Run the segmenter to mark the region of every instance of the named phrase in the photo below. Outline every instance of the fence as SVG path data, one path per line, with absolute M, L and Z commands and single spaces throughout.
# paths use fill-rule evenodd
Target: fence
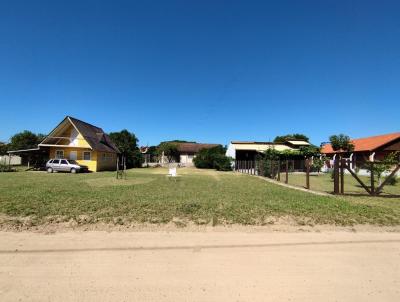
M 313 190 L 317 190 L 337 194 L 362 194 L 366 192 L 370 195 L 377 195 L 383 193 L 384 186 L 392 182 L 396 183 L 396 175 L 400 170 L 400 162 L 394 163 L 388 166 L 387 163 L 377 161 L 371 162 L 359 162 L 356 167 L 353 161 L 346 159 L 337 159 L 333 161 L 331 166 L 327 171 L 332 173 L 319 173 L 320 167 L 315 166 L 312 158 L 308 159 L 301 159 L 248 161 L 238 160 L 235 163 L 235 171 L 246 174 L 262 176 L 289 184 L 309 189 L 313 186 Z M 398 196 L 399 190 L 385 189 L 385 195 Z M 359 169 L 368 171 L 369 175 L 359 174 Z M 385 170 L 381 167 L 386 164 Z M 329 176 L 330 181 L 326 181 Z
M 20 156 L 16 156 L 2 155 L 4 156 L 0 156 L 0 164 L 5 165 L 21 165 L 21 158 Z
M 368 185 L 361 179 L 356 171 L 352 169 L 352 162 L 348 159 L 342 158 L 334 161 L 333 177 L 334 183 L 334 194 L 345 194 L 345 171 L 349 172 L 351 175 L 366 192 L 370 195 L 378 195 L 382 193 L 384 186 L 388 184 L 393 180 L 395 181 L 397 172 L 400 170 L 400 162 L 390 162 L 390 163 L 382 161 L 367 161 L 359 164 L 358 169 L 364 169 L 369 171 L 369 183 Z M 384 174 L 386 174 L 385 179 L 381 183 L 381 179 Z M 378 184 L 375 183 L 378 178 Z
M 285 183 L 289 184 L 289 173 L 297 173 L 305 176 L 304 183 L 304 188 L 310 189 L 310 174 L 312 171 L 311 163 L 311 159 L 289 159 L 287 160 L 263 160 L 265 161 L 256 160 L 252 161 L 240 160 L 235 161 L 235 171 L 242 173 L 261 176 L 281 181 L 283 178 Z

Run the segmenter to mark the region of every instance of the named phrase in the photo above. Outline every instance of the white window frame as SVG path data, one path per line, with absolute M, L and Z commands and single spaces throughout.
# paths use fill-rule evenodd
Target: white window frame
M 90 161 L 92 156 L 91 155 L 92 152 L 90 151 L 83 151 L 83 160 L 88 161 Z M 89 159 L 85 159 L 85 153 L 89 153 Z
M 64 150 L 55 150 L 55 159 L 64 159 L 64 154 L 65 156 L 64 151 Z M 62 157 L 58 157 L 57 154 L 58 152 L 62 152 Z

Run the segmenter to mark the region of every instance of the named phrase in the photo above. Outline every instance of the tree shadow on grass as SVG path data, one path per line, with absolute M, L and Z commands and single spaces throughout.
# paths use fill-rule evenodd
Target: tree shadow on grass
M 371 195 L 367 193 L 346 193 L 337 196 L 343 196 L 360 197 L 367 197 L 376 198 L 374 197 L 387 198 L 389 199 L 394 198 L 400 198 L 400 195 L 398 194 L 383 194 Z

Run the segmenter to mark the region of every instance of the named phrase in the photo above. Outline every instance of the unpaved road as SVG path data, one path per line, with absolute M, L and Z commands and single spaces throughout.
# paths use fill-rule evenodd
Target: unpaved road
M 25 232 L 20 233 L 0 232 L 0 301 L 196 301 L 392 301 L 400 301 L 400 233 L 362 233 L 340 232 L 305 233 L 185 232 L 71 232 L 49 235 Z

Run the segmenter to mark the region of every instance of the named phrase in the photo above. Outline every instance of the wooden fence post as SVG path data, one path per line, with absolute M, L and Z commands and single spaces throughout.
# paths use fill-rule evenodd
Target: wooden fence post
M 339 194 L 339 160 L 336 158 L 335 157 L 334 164 L 334 194 Z
M 119 156 L 117 156 L 117 163 L 116 170 L 117 172 L 116 175 L 117 180 L 119 176 Z
M 371 181 L 371 185 L 370 192 L 371 190 L 371 195 L 375 195 L 375 190 L 374 173 L 374 162 L 371 162 L 370 165 L 370 171 L 371 175 L 370 179 Z
M 344 168 L 346 161 L 347 160 L 342 158 L 340 164 L 340 193 L 343 194 L 344 194 Z
M 278 163 L 278 165 L 277 174 L 278 172 L 277 176 L 277 180 L 280 181 L 280 176 L 281 162 L 279 158 Z
M 286 178 L 285 179 L 285 183 L 288 184 L 288 176 L 289 162 L 287 158 L 286 162 L 285 173 Z
M 307 157 L 305 164 L 306 162 L 306 188 L 309 189 L 310 189 L 310 165 L 309 160 Z

